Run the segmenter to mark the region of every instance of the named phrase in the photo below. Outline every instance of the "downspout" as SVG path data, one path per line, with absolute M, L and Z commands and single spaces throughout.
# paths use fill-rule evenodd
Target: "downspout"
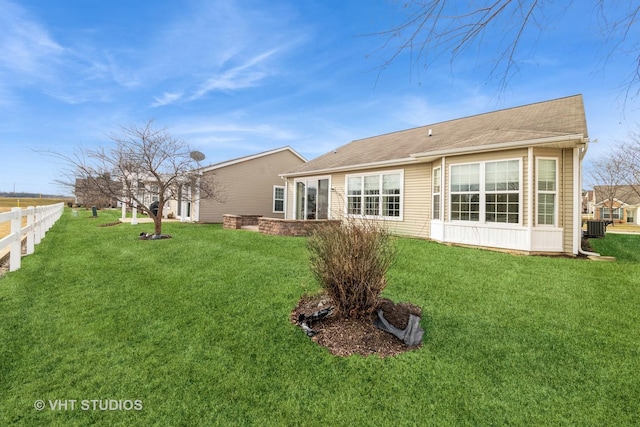
M 574 148 L 574 193 L 575 197 L 574 206 L 576 213 L 574 216 L 574 241 L 577 242 L 578 253 L 582 255 L 599 257 L 602 256 L 598 253 L 583 250 L 581 242 L 582 240 L 582 219 L 581 215 L 582 195 L 582 161 L 588 149 L 588 140 L 587 138 L 583 139 L 585 144 L 583 148 L 578 147 Z
M 528 167 L 527 176 L 527 215 L 527 248 L 531 251 L 533 244 L 533 237 L 534 215 L 533 207 L 535 187 L 534 180 L 534 160 L 533 147 L 528 147 L 527 162 Z
M 285 186 L 284 193 L 284 208 L 283 219 L 287 219 L 288 199 L 288 178 L 281 176 L 281 177 L 284 181 L 284 188 Z

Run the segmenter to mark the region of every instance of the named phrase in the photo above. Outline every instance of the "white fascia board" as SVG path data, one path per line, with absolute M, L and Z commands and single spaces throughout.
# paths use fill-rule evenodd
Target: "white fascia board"
M 299 172 L 278 174 L 283 178 L 306 176 L 344 172 L 359 170 L 373 169 L 391 166 L 403 166 L 403 165 L 420 163 L 422 159 L 419 160 L 414 158 L 406 158 L 402 159 L 398 159 L 376 162 L 343 166 L 339 167 L 305 171 Z

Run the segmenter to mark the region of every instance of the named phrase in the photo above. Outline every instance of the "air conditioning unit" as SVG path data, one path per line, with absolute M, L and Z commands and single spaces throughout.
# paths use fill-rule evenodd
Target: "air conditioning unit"
M 587 226 L 586 237 L 594 238 L 598 238 L 605 237 L 606 229 L 605 221 L 599 220 L 587 220 Z

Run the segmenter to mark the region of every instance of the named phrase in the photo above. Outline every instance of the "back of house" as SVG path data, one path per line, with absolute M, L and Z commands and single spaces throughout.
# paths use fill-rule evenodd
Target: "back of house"
M 192 218 L 197 221 L 209 223 L 222 223 L 224 214 L 269 216 L 267 217 L 284 218 L 284 180 L 278 175 L 283 171 L 298 166 L 307 160 L 289 146 L 256 154 L 219 163 L 203 168 L 203 179 L 214 180 L 218 201 L 211 198 L 204 198 L 199 201 L 198 212 L 198 218 Z
M 581 163 L 587 149 L 588 135 L 582 95 L 568 97 L 462 118 L 354 141 L 308 162 L 292 168 L 282 175 L 286 180 L 286 219 L 315 220 L 355 217 L 384 223 L 395 234 L 430 239 L 450 243 L 530 253 L 576 254 L 580 251 L 581 229 Z

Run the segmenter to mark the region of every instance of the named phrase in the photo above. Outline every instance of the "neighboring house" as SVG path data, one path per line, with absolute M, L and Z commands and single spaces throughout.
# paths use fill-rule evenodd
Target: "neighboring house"
M 594 186 L 595 202 L 594 218 L 613 222 L 614 223 L 628 223 L 640 225 L 640 216 L 638 210 L 640 206 L 640 196 L 636 189 L 640 189 L 640 186 L 619 185 L 621 186 Z M 613 202 L 609 202 L 612 198 Z
M 179 218 L 208 223 L 222 223 L 224 214 L 251 215 L 258 215 L 276 218 L 283 218 L 285 205 L 285 181 L 278 175 L 283 171 L 293 168 L 305 163 L 307 160 L 289 146 L 219 163 L 202 168 L 202 179 L 213 179 L 223 202 L 204 198 L 200 200 L 193 198 L 193 202 L 183 202 L 175 208 L 176 214 Z
M 309 220 L 350 216 L 384 222 L 396 234 L 458 244 L 502 249 L 528 253 L 578 254 L 581 249 L 581 164 L 588 145 L 587 128 L 582 95 L 568 97 L 482 114 L 354 141 L 282 174 L 287 183 L 286 218 Z
M 74 190 L 75 202 L 77 205 L 86 207 L 95 206 L 99 208 L 116 207 L 121 205 L 119 201 L 116 198 L 105 196 L 103 191 L 99 190 L 101 186 L 107 186 L 118 190 L 122 188 L 122 184 L 120 182 L 112 180 L 109 176 L 98 178 L 99 184 L 88 179 L 76 178 Z
M 584 190 L 582 197 L 582 211 L 583 215 L 587 215 L 588 217 L 593 218 L 594 213 L 595 209 L 595 192 L 592 190 Z

